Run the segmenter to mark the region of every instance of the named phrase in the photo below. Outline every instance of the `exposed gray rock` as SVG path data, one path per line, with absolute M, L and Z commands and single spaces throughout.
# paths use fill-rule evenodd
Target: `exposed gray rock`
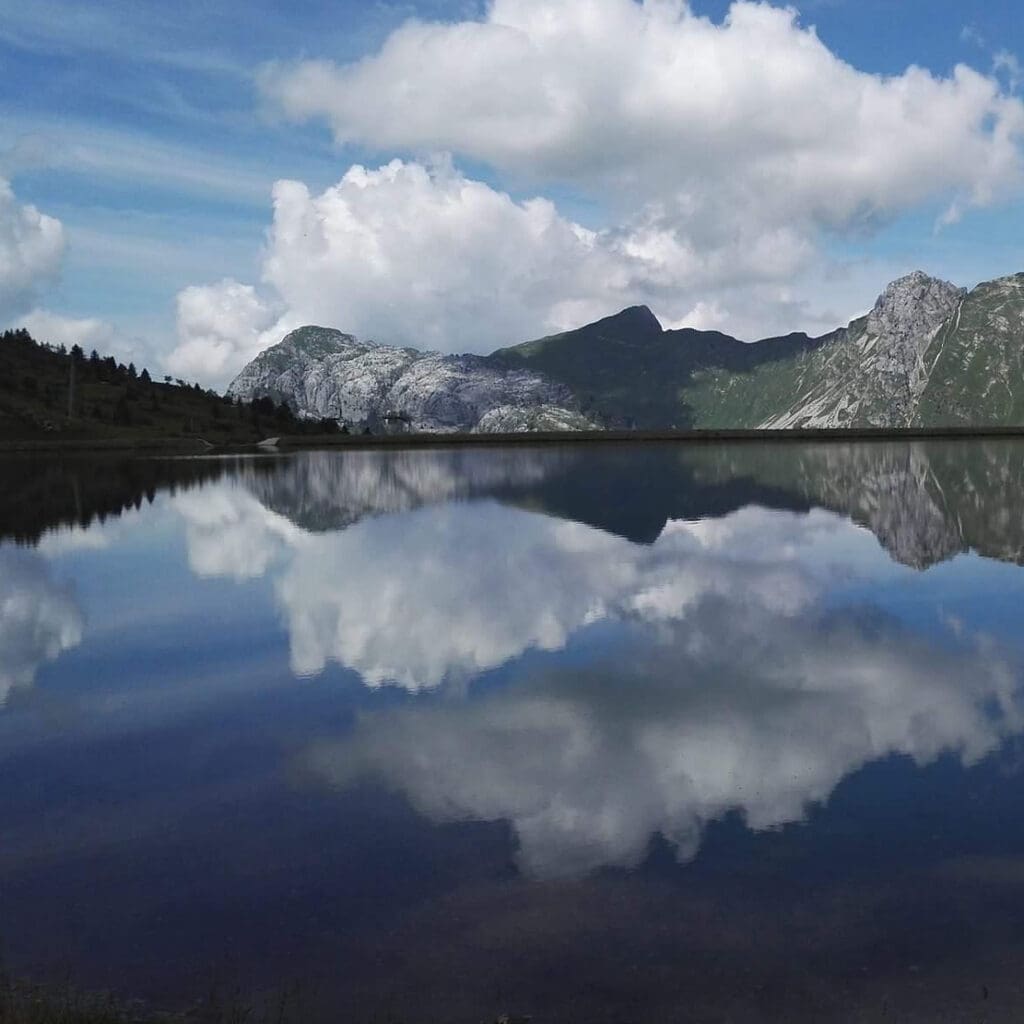
M 559 406 L 545 405 L 528 408 L 520 406 L 504 405 L 491 409 L 482 416 L 474 429 L 476 433 L 503 433 L 581 431 L 599 429 L 598 425 L 579 412 Z
M 894 282 L 886 288 L 867 317 L 852 323 L 845 336 L 812 354 L 806 362 L 818 365 L 801 379 L 812 386 L 795 396 L 790 407 L 760 423 L 766 428 L 867 426 L 884 427 L 907 427 L 913 420 L 918 400 L 929 379 L 924 354 L 942 326 L 955 314 L 967 291 L 918 271 Z
M 248 364 L 231 383 L 228 394 L 248 401 L 264 396 L 287 402 L 300 416 L 335 419 L 357 427 L 376 427 L 388 418 L 402 418 L 414 431 L 447 432 L 474 430 L 492 410 L 518 410 L 528 419 L 536 412 L 540 422 L 570 422 L 576 404 L 569 389 L 526 370 L 505 370 L 488 365 L 479 357 L 468 355 L 446 355 L 361 341 L 342 332 L 320 327 L 304 327 L 294 331 Z

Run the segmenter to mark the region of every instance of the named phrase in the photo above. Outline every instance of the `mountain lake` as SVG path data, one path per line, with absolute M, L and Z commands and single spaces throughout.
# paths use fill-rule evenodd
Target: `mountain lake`
M 543 1022 L 1000 1021 L 1024 1017 L 1024 441 L 575 444 L 328 451 L 232 458 L 3 458 L 0 475 L 0 952 L 12 976 L 142 1000 L 144 1006 L 179 1011 L 213 1000 L 257 1019 L 364 1022 Z

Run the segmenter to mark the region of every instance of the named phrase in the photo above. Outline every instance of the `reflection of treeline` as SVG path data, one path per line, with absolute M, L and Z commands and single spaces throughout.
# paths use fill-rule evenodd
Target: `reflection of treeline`
M 87 526 L 152 502 L 158 493 L 165 490 L 173 492 L 211 482 L 236 469 L 240 459 L 171 459 L 112 457 L 45 459 L 14 457 L 0 461 L 0 539 L 33 545 L 48 530 L 61 526 Z M 248 472 L 270 471 L 272 460 L 247 460 Z
M 0 439 L 48 438 L 83 439 L 114 437 L 201 437 L 215 444 L 247 444 L 273 434 L 331 433 L 339 430 L 335 421 L 299 420 L 285 403 L 278 405 L 268 398 L 248 404 L 169 376 L 155 381 L 148 371 L 93 351 L 87 355 L 77 344 L 70 349 L 41 344 L 23 329 L 0 333 Z

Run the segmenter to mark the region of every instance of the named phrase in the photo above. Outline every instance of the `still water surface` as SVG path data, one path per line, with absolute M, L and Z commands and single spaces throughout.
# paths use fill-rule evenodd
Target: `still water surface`
M 267 994 L 294 987 L 310 1019 L 479 1021 L 512 1012 L 542 1021 L 1022 1020 L 1024 1002 L 1024 443 L 1002 441 L 934 444 L 640 445 L 308 453 L 247 459 L 0 461 L 0 936 L 5 964 L 19 974 L 117 990 L 168 1007 L 183 1007 L 215 987 Z

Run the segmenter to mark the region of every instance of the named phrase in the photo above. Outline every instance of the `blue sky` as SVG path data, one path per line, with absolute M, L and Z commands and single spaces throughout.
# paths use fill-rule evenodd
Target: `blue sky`
M 496 62 L 493 82 L 467 66 L 459 36 L 447 36 L 453 66 L 436 72 L 410 66 L 411 88 L 440 97 L 438 118 L 422 129 L 394 114 L 401 99 L 383 97 L 376 125 L 353 109 L 379 98 L 381 77 L 345 78 L 345 66 L 368 56 L 392 87 L 406 76 L 400 60 L 376 56 L 409 18 L 464 26 L 497 20 L 478 2 L 248 4 L 242 16 L 236 3 L 1 1 L 0 175 L 9 179 L 17 208 L 30 204 L 63 225 L 64 252 L 41 266 L 37 279 L 10 286 L 3 319 L 143 356 L 150 363 L 219 385 L 277 331 L 313 317 L 378 338 L 450 349 L 489 348 L 639 301 L 648 301 L 664 322 L 725 327 L 750 338 L 787 326 L 821 329 L 866 307 L 890 277 L 917 267 L 967 283 L 1024 269 L 1024 214 L 1014 167 L 980 184 L 968 175 L 947 176 L 915 191 L 911 167 L 858 193 L 846 174 L 838 186 L 853 192 L 833 209 L 814 188 L 793 194 L 800 212 L 779 207 L 759 234 L 745 234 L 757 211 L 732 230 L 747 252 L 764 245 L 776 273 L 745 265 L 703 221 L 723 222 L 716 205 L 758 200 L 749 180 L 716 185 L 718 163 L 689 169 L 684 201 L 671 179 L 671 160 L 650 161 L 642 146 L 664 149 L 675 114 L 669 109 L 660 128 L 642 110 L 635 124 L 609 124 L 610 149 L 632 137 L 638 171 L 633 175 L 628 155 L 602 153 L 591 122 L 560 120 L 558 146 L 525 133 L 514 146 L 487 135 L 488 119 L 500 129 L 513 92 L 520 119 L 549 96 L 570 106 L 597 102 L 590 75 L 620 76 L 629 89 L 659 57 L 620 67 L 598 40 L 537 99 Z M 807 0 L 768 64 L 778 71 L 812 24 L 835 64 L 822 65 L 821 100 L 843 85 L 842 63 L 885 83 L 915 64 L 948 81 L 959 63 L 995 80 L 1004 100 L 1013 101 L 1021 87 L 1024 25 L 1012 0 Z M 397 213 L 385 225 L 378 210 L 356 210 L 357 235 L 329 236 L 340 255 L 302 281 L 311 254 L 266 239 L 275 218 L 270 191 L 279 179 L 304 183 L 311 199 L 297 198 L 293 216 L 337 223 L 315 201 L 356 163 L 374 171 L 395 158 L 428 168 L 426 180 L 373 179 L 371 191 Z M 465 195 L 465 181 L 485 185 L 470 228 L 442 219 L 412 245 L 409 266 L 393 255 L 428 217 L 417 212 L 438 193 Z M 977 122 L 948 153 L 921 153 L 921 166 L 946 167 L 959 158 L 996 165 L 999 153 L 969 147 L 996 117 L 978 106 L 958 114 L 935 113 L 932 124 Z M 509 284 L 534 271 L 511 263 L 534 244 L 552 265 L 513 296 Z M 601 18 L 619 18 L 628 0 L 571 0 L 603 32 Z M 716 98 L 726 117 L 750 92 L 740 64 Z M 724 0 L 693 0 L 692 11 L 720 27 L 731 6 Z M 525 217 L 522 204 L 536 196 L 554 202 L 555 226 Z M 315 60 L 332 61 L 333 78 L 309 88 L 295 77 Z M 368 249 L 381 252 L 391 285 L 360 275 Z M 570 235 L 581 230 L 611 233 L 579 254 Z M 505 12 L 538 14 L 542 0 L 501 0 Z M 713 103 L 698 108 L 679 135 L 718 117 Z M 637 20 L 637 46 L 617 21 L 624 53 L 649 45 Z M 1011 151 L 1022 149 L 1011 108 L 1003 113 Z M 700 37 L 681 34 L 674 46 L 685 57 Z M 757 28 L 733 40 L 759 52 Z M 433 251 L 479 276 L 434 264 Z M 780 159 L 803 162 L 807 139 Z M 741 142 L 729 143 L 734 162 L 745 159 Z M 318 299 L 342 281 L 335 304 Z M 951 224 L 938 224 L 951 203 L 958 207 Z M 227 278 L 242 291 L 210 291 Z M 817 132 L 813 107 L 800 115 Z M 870 120 L 849 129 L 870 136 Z M 544 27 L 530 42 L 544 49 Z M 192 286 L 184 312 L 178 294 Z M 677 201 L 687 214 L 663 212 Z M 511 208 L 490 193 L 511 195 Z

